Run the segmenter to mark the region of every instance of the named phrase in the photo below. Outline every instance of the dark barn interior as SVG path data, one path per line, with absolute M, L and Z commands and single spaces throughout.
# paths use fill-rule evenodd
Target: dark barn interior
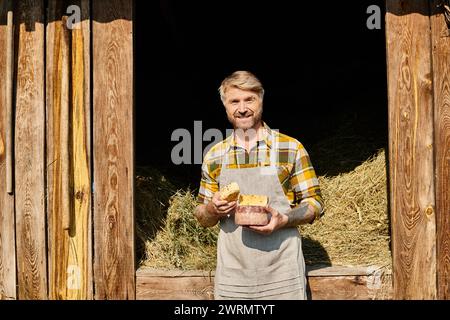
M 265 87 L 264 112 L 263 118 L 269 126 L 298 139 L 307 149 L 318 174 L 332 175 L 351 170 L 387 144 L 387 100 L 384 20 L 381 29 L 369 30 L 365 24 L 370 15 L 366 11 L 368 6 L 375 4 L 381 8 L 381 20 L 384 18 L 384 1 L 339 2 L 333 1 L 318 2 L 268 1 L 187 1 L 162 0 L 158 1 L 136 1 L 135 36 L 136 99 L 135 110 L 135 148 L 136 166 L 153 166 L 179 179 L 184 186 L 198 187 L 200 176 L 200 164 L 174 165 L 171 160 L 171 150 L 179 142 L 171 141 L 171 133 L 178 128 L 185 128 L 194 134 L 194 121 L 202 121 L 203 132 L 209 128 L 219 128 L 224 134 L 229 125 L 217 90 L 224 77 L 237 70 L 249 70 L 259 77 Z M 210 143 L 205 140 L 204 147 Z

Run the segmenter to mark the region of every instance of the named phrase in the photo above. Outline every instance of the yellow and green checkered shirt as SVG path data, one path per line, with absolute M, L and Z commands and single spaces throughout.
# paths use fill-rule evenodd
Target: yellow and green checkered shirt
M 276 164 L 279 180 L 288 199 L 292 208 L 302 203 L 307 202 L 315 208 L 316 219 L 323 213 L 323 203 L 319 183 L 307 152 L 301 143 L 295 139 L 271 129 L 264 123 L 264 128 L 262 136 L 254 147 L 248 152 L 241 146 L 237 144 L 233 134 L 212 147 L 205 155 L 202 166 L 202 176 L 197 201 L 201 204 L 207 204 L 212 198 L 213 194 L 219 190 L 219 185 L 218 183 L 224 156 L 229 157 L 226 159 L 227 168 L 247 168 L 270 165 L 270 153 L 273 142 L 275 145 Z

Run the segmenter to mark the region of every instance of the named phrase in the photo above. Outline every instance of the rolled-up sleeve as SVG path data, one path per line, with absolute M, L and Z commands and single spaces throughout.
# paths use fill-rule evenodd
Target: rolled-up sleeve
M 216 176 L 213 174 L 212 165 L 208 164 L 205 160 L 202 165 L 201 174 L 201 178 L 198 196 L 197 199 L 197 203 L 202 204 L 206 204 L 211 201 L 212 197 L 213 197 L 214 193 L 218 191 L 219 187 Z
M 299 143 L 296 154 L 294 166 L 290 178 L 290 182 L 294 195 L 294 203 L 298 205 L 305 203 L 309 204 L 314 208 L 316 219 L 320 218 L 323 212 L 324 205 L 318 179 L 317 177 L 309 156 L 306 150 L 301 143 Z

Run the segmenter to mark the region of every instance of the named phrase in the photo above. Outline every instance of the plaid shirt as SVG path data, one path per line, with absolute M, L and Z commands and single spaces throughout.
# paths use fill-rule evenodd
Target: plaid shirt
M 248 153 L 243 147 L 238 145 L 233 134 L 211 148 L 205 155 L 202 166 L 202 175 L 197 202 L 201 204 L 207 204 L 212 198 L 213 194 L 219 190 L 219 183 L 218 183 L 224 156 L 228 157 L 226 160 L 227 168 L 250 168 L 260 166 L 266 166 L 270 165 L 270 153 L 273 142 L 275 142 L 276 154 L 276 164 L 279 180 L 288 199 L 292 207 L 306 202 L 312 205 L 315 209 L 316 219 L 323 213 L 323 203 L 319 183 L 307 152 L 301 143 L 295 139 L 271 129 L 264 123 L 264 128 L 263 133 L 255 146 Z

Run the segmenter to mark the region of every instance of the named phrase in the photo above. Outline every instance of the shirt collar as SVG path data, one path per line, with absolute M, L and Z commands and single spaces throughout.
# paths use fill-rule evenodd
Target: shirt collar
M 260 138 L 259 136 L 258 142 L 262 142 L 266 144 L 269 150 L 272 146 L 273 133 L 269 126 L 264 122 L 263 123 L 263 128 L 262 133 Z M 234 131 L 233 132 L 229 138 L 229 146 L 228 150 L 232 147 L 237 147 L 239 146 L 235 138 Z

